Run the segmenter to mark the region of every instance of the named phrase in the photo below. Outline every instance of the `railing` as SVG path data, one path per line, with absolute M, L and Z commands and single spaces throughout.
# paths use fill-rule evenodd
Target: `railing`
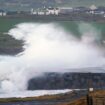
M 87 105 L 105 105 L 105 96 L 94 96 L 96 97 L 88 96 L 87 94 Z

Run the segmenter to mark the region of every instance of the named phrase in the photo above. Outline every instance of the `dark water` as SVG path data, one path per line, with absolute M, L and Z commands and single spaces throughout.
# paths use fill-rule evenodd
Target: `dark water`
M 0 105 L 55 105 L 59 104 L 60 105 L 62 102 L 62 104 L 66 102 L 71 102 L 75 100 L 80 99 L 82 97 L 86 96 L 87 94 L 87 90 L 79 90 L 81 91 L 77 90 L 78 91 L 75 90 L 74 92 L 70 94 L 69 92 L 69 94 L 67 93 L 61 95 L 60 99 L 47 100 L 43 100 L 37 101 L 39 100 L 32 101 L 28 101 L 20 102 L 22 101 L 16 102 L 12 102 L 4 103 L 0 103 Z

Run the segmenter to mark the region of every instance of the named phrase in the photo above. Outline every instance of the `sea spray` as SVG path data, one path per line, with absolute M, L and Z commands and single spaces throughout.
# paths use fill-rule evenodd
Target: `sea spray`
M 23 52 L 14 57 L 5 56 L 1 56 L 0 67 L 0 87 L 1 91 L 9 92 L 14 91 L 22 91 L 27 89 L 29 79 L 30 79 L 36 76 L 43 75 L 44 72 L 57 72 L 61 73 L 65 72 L 94 72 L 96 71 L 84 71 L 82 68 L 82 71 L 81 70 L 80 68 L 89 67 L 100 67 L 104 65 L 105 63 L 105 59 L 103 55 L 103 52 L 98 48 L 97 41 L 93 40 L 95 39 L 98 32 L 95 28 L 91 28 L 91 32 L 90 30 L 88 34 L 88 31 L 80 27 L 83 27 L 83 23 L 79 25 L 79 29 L 81 33 L 81 40 L 76 37 L 74 37 L 74 35 L 70 33 L 65 31 L 61 26 L 52 23 L 48 24 L 24 23 L 16 25 L 13 29 L 11 29 L 8 34 L 18 40 L 23 40 L 24 42 L 24 47 L 23 45 L 24 50 Z M 101 72 L 105 72 L 103 71 L 98 71 Z
M 79 31 L 81 34 L 82 41 L 84 41 L 85 43 L 92 44 L 90 43 L 96 44 L 100 44 L 102 40 L 101 41 L 102 38 L 100 30 L 98 30 L 91 24 L 86 23 L 83 23 L 79 24 Z

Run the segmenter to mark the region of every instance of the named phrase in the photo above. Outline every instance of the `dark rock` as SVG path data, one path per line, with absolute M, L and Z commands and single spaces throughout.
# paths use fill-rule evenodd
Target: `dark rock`
M 74 89 L 79 89 L 77 88 L 84 89 L 84 88 L 87 89 L 89 87 L 98 88 L 105 89 L 105 73 L 66 73 L 62 74 L 56 73 L 45 73 L 45 75 L 44 76 L 40 76 L 36 78 L 34 78 L 30 80 L 29 81 L 28 89 L 30 90 L 41 89 L 69 89 L 67 88 Z

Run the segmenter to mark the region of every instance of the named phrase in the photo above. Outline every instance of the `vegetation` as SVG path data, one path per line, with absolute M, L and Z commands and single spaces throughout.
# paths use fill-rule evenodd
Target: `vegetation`
M 46 101 L 45 102 L 49 101 L 54 102 L 60 102 L 65 103 L 66 102 L 70 102 L 76 99 L 78 99 L 76 95 L 77 95 L 75 91 L 71 92 L 70 92 L 62 94 L 52 95 L 48 95 L 36 97 L 32 97 L 18 98 L 13 97 L 15 98 L 0 98 L 0 103 L 4 103 L 13 102 L 26 101 L 40 101 L 38 102 L 42 101 Z M 72 99 L 72 97 L 73 97 L 73 98 Z
M 83 97 L 79 99 L 72 102 L 66 102 L 62 104 L 58 104 L 61 105 L 87 105 L 87 102 L 86 97 Z
M 42 101 L 47 100 L 45 101 L 51 100 L 55 100 L 62 99 L 70 95 L 72 94 L 68 93 L 67 94 L 69 95 L 66 96 L 66 94 L 52 95 L 48 95 L 36 97 L 32 97 L 18 98 L 13 97 L 15 98 L 0 98 L 0 102 L 2 103 L 3 102 L 11 102 L 24 101 L 32 101 L 33 100 Z
M 23 49 L 22 50 L 23 42 L 20 40 L 18 40 L 18 41 L 13 38 L 7 34 L 1 33 L 0 34 L 0 54 L 4 54 L 2 55 L 6 54 L 9 55 L 13 55 L 18 53 L 22 51 Z
M 15 98 L 0 98 L 0 103 L 16 102 L 25 102 L 30 101 L 41 102 L 45 102 L 45 103 L 49 102 L 56 103 L 53 105 L 87 105 L 87 95 L 83 96 L 81 96 L 81 92 L 83 91 L 79 91 L 80 95 L 78 98 L 77 93 L 77 91 L 74 91 L 70 92 L 62 94 L 52 95 L 48 95 L 36 97 L 32 97 L 18 98 L 13 97 Z M 95 98 L 96 99 L 98 99 L 97 97 L 102 97 L 100 98 L 99 98 L 99 102 L 101 102 L 101 99 L 104 100 L 102 99 L 105 95 L 105 90 L 96 90 L 98 91 L 91 92 L 90 91 L 89 96 L 91 96 L 93 100 L 94 103 L 94 101 L 96 102 Z

